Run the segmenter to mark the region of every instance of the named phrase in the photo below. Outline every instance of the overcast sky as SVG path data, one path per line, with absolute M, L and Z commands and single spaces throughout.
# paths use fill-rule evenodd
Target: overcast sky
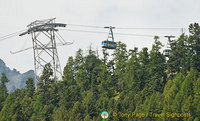
M 189 23 L 200 22 L 200 1 L 198 0 L 0 0 L 0 37 L 11 33 L 26 29 L 26 26 L 30 23 L 36 20 L 45 19 L 56 17 L 56 22 L 60 23 L 89 25 L 100 26 L 113 26 L 117 27 L 148 28 L 188 28 Z M 33 51 L 30 50 L 13 55 L 9 52 L 32 46 L 30 34 L 22 37 L 17 36 L 0 42 L 0 57 L 11 69 L 15 68 L 21 72 L 25 72 L 31 69 L 34 69 L 33 62 Z M 62 68 L 64 67 L 69 56 L 74 56 L 79 47 L 86 53 L 91 44 L 94 50 L 101 50 L 101 41 L 107 39 L 107 34 L 82 33 L 69 31 L 60 31 L 60 33 L 66 41 L 74 41 L 74 45 L 64 46 L 58 48 L 59 55 Z M 153 37 L 147 37 L 115 35 L 115 41 L 121 41 L 127 44 L 129 49 L 135 46 L 140 48 L 147 47 L 151 48 L 151 44 L 153 43 Z M 116 30 L 113 32 L 120 33 L 143 34 L 163 36 L 166 35 L 174 35 L 177 37 L 181 34 L 181 30 Z M 88 28 L 67 26 L 68 29 L 92 30 Z M 166 38 L 161 37 L 160 41 L 166 44 Z M 92 29 L 95 31 L 103 31 L 107 32 L 107 30 L 101 29 Z

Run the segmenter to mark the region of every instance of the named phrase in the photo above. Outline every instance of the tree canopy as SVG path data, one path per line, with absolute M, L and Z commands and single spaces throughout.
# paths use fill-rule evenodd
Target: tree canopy
M 46 64 L 39 82 L 37 82 L 37 88 L 35 88 L 33 79 L 29 78 L 26 82 L 26 86 L 24 89 L 16 90 L 8 95 L 5 84 L 9 81 L 4 73 L 2 75 L 0 81 L 0 121 L 41 121 L 102 121 L 101 112 L 106 111 L 109 113 L 109 120 L 116 121 L 130 121 L 134 120 L 141 121 L 145 120 L 166 121 L 196 121 L 200 120 L 200 47 L 200 27 L 198 23 L 194 23 L 189 26 L 190 35 L 181 34 L 178 40 L 170 42 L 171 52 L 169 58 L 167 58 L 162 54 L 161 50 L 163 46 L 158 36 L 155 36 L 154 43 L 151 48 L 144 47 L 139 51 L 137 47 L 127 50 L 126 44 L 119 42 L 116 49 L 111 54 L 105 49 L 103 49 L 103 56 L 101 59 L 93 50 L 89 50 L 87 55 L 83 55 L 83 50 L 79 49 L 77 52 L 75 57 L 69 57 L 63 72 L 62 80 L 58 82 L 51 78 L 53 74 L 50 64 Z

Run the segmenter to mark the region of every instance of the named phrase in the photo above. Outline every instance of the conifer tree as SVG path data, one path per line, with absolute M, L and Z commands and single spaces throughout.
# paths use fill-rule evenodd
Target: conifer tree
M 2 73 L 1 75 L 0 82 L 0 112 L 3 107 L 4 101 L 5 101 L 8 94 L 7 87 L 6 88 L 6 83 L 10 82 L 9 81 L 5 74 L 6 73 Z

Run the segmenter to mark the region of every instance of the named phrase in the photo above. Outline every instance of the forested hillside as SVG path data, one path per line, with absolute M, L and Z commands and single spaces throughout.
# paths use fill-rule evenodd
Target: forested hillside
M 161 53 L 162 44 L 157 36 L 154 37 L 155 41 L 150 50 L 144 47 L 140 52 L 137 47 L 127 51 L 125 43 L 119 42 L 117 47 L 111 55 L 105 50 L 103 50 L 103 58 L 99 58 L 95 52 L 90 49 L 88 55 L 83 55 L 83 52 L 80 48 L 76 53 L 76 57 L 69 57 L 63 73 L 63 79 L 57 83 L 51 78 L 52 74 L 51 65 L 46 65 L 40 78 L 37 89 L 35 89 L 33 79 L 29 78 L 26 82 L 26 88 L 22 89 L 18 89 L 8 95 L 5 84 L 8 80 L 4 74 L 1 78 L 0 99 L 0 121 L 84 121 L 100 121 L 104 120 L 113 121 L 194 121 L 200 121 L 200 35 L 200 27 L 197 23 L 189 25 L 189 29 L 190 35 L 181 34 L 177 41 L 171 41 L 171 53 L 168 59 Z M 107 111 L 109 115 L 108 119 L 101 119 L 101 111 Z M 111 57 L 108 57 L 112 55 L 112 59 L 107 59 Z
M 32 70 L 30 70 L 24 73 L 21 73 L 15 69 L 12 70 L 8 67 L 6 65 L 3 60 L 0 59 L 0 75 L 1 73 L 5 73 L 5 74 L 8 78 L 10 80 L 7 84 L 6 82 L 6 85 L 8 92 L 12 92 L 17 89 L 25 88 L 26 84 L 26 80 L 30 77 L 32 77 L 33 79 L 34 75 L 34 71 Z M 1 74 L 0 76 L 1 78 Z

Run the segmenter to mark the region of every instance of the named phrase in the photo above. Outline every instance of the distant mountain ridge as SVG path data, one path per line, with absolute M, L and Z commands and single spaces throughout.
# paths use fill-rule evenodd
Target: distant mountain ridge
M 13 90 L 24 88 L 26 85 L 26 80 L 30 77 L 34 78 L 34 71 L 32 70 L 30 70 L 26 72 L 21 74 L 20 72 L 15 69 L 11 70 L 10 68 L 6 66 L 5 62 L 1 59 L 0 60 L 0 74 L 3 73 L 5 73 L 8 79 L 10 80 L 6 85 L 9 93 L 15 91 Z

